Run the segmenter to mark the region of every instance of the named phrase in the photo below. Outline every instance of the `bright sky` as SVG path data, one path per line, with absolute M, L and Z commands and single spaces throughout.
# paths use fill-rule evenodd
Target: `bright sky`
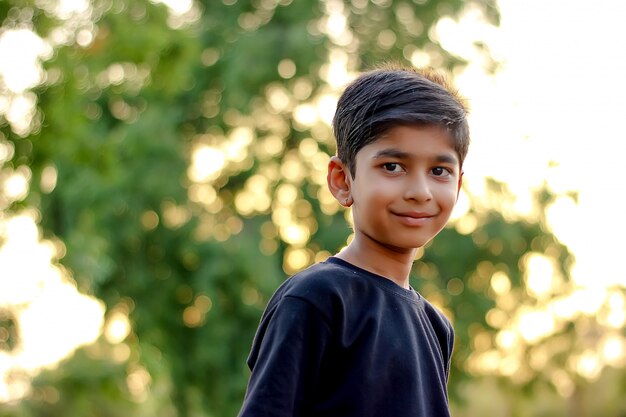
M 552 228 L 576 255 L 577 263 L 573 275 L 576 282 L 592 291 L 615 284 L 626 287 L 626 273 L 620 262 L 624 244 L 620 242 L 626 234 L 626 222 L 622 200 L 626 134 L 621 124 L 626 114 L 626 30 L 626 2 L 619 0 L 600 0 L 593 2 L 578 0 L 500 0 L 501 27 L 491 29 L 481 24 L 471 12 L 459 23 L 445 21 L 438 27 L 444 46 L 469 59 L 479 59 L 471 43 L 476 38 L 483 39 L 502 66 L 496 77 L 486 76 L 477 60 L 456 81 L 463 94 L 470 98 L 473 143 L 466 167 L 466 181 L 470 190 L 479 195 L 482 191 L 482 177 L 490 176 L 506 183 L 519 198 L 517 210 L 526 211 L 529 191 L 546 182 L 558 193 L 579 191 L 578 205 L 563 197 L 548 213 Z M 0 352 L 0 401 L 21 396 L 28 388 L 3 384 L 11 369 L 18 368 L 29 372 L 50 364 L 71 353 L 76 346 L 93 341 L 103 329 L 103 307 L 97 300 L 79 294 L 59 269 L 49 267 L 56 256 L 50 242 L 42 241 L 31 218 L 21 216 L 10 221 L 0 213 L 0 234 L 20 227 L 0 250 L 0 307 L 31 300 L 30 306 L 19 309 L 24 345 L 11 355 Z M 0 73 L 8 84 L 16 73 L 14 62 L 6 56 L 8 37 L 7 32 L 0 39 Z M 13 82 L 17 96 L 39 77 L 39 72 L 20 71 L 26 78 Z M 5 102 L 0 101 L 0 113 L 17 112 L 19 101 Z M 624 325 L 624 314 L 616 316 L 615 323 Z M 43 48 L 28 59 L 47 55 Z M 73 10 L 82 8 L 85 2 L 77 0 Z M 20 254 L 27 261 L 15 266 Z M 75 329 L 66 333 L 58 334 L 63 329 Z M 622 343 L 618 353 L 625 354 Z M 122 335 L 129 332 L 125 324 Z M 46 346 L 45 351 L 36 348 Z
M 575 253 L 578 262 L 573 277 L 580 283 L 626 284 L 626 273 L 620 263 L 624 245 L 619 243 L 626 232 L 626 218 L 624 214 L 624 158 L 626 154 L 626 134 L 621 122 L 626 114 L 626 29 L 622 21 L 626 14 L 626 2 L 619 0 L 600 0 L 594 3 L 583 0 L 500 0 L 501 26 L 495 30 L 481 29 L 470 16 L 456 27 L 447 21 L 442 28 L 449 36 L 450 47 L 471 56 L 468 40 L 477 35 L 484 37 L 495 57 L 504 63 L 495 78 L 486 77 L 475 62 L 456 82 L 472 104 L 471 122 L 473 142 L 466 169 L 470 187 L 479 192 L 481 181 L 472 181 L 472 177 L 490 176 L 507 183 L 520 198 L 520 210 L 529 187 L 539 187 L 545 180 L 556 193 L 579 191 L 579 203 L 577 207 L 569 198 L 562 198 L 548 213 L 553 230 Z

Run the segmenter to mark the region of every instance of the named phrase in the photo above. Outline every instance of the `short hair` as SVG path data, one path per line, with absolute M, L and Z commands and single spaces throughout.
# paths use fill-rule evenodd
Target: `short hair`
M 392 128 L 399 125 L 439 125 L 449 132 L 461 166 L 468 152 L 470 138 L 467 117 L 467 107 L 457 91 L 453 90 L 442 75 L 431 71 L 418 71 L 414 69 L 390 65 L 386 65 L 361 75 L 348 85 L 338 100 L 336 112 L 333 119 L 333 129 L 337 143 L 337 155 L 348 168 L 353 178 L 356 173 L 356 155 L 361 148 L 375 141 Z

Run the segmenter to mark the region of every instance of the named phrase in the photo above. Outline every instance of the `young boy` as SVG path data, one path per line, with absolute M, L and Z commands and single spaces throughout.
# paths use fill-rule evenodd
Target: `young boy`
M 407 417 L 449 416 L 447 387 L 454 332 L 449 321 L 409 285 L 409 275 L 417 250 L 433 238 L 445 225 L 457 200 L 462 178 L 462 165 L 470 142 L 465 107 L 455 93 L 450 91 L 441 78 L 407 69 L 385 67 L 362 75 L 349 85 L 340 98 L 333 123 L 338 155 L 331 158 L 328 169 L 328 187 L 339 203 L 353 209 L 354 239 L 338 254 L 297 274 L 285 282 L 272 297 L 261 320 L 248 361 L 252 373 L 240 416 Z

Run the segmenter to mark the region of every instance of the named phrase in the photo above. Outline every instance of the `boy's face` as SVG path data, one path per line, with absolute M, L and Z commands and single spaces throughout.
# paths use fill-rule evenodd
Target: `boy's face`
M 433 125 L 427 126 L 398 126 L 391 129 L 379 139 L 361 149 L 356 156 L 356 174 L 353 179 L 348 173 L 346 179 L 352 206 L 356 239 L 365 239 L 370 243 L 401 252 L 411 251 L 426 244 L 445 226 L 456 202 L 461 183 L 460 163 L 449 135 L 443 128 Z

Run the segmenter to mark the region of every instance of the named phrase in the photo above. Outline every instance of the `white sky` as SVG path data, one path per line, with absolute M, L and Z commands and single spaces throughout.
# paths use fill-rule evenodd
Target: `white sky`
M 626 2 L 619 0 L 601 0 L 594 2 L 578 0 L 500 0 L 501 26 L 493 31 L 481 28 L 471 14 L 457 26 L 448 21 L 441 29 L 450 35 L 450 47 L 466 55 L 470 54 L 469 42 L 474 36 L 483 37 L 503 66 L 494 78 L 485 77 L 477 64 L 472 65 L 457 82 L 463 94 L 469 97 L 472 109 L 471 124 L 473 141 L 466 167 L 467 183 L 478 190 L 479 177 L 490 176 L 505 182 L 523 199 L 524 193 L 546 181 L 556 192 L 579 191 L 579 206 L 564 198 L 548 214 L 555 232 L 575 253 L 578 262 L 573 277 L 580 283 L 626 284 L 626 274 L 621 266 L 621 254 L 626 246 L 620 242 L 626 232 L 624 201 L 624 159 L 626 155 L 626 134 L 623 127 L 626 111 Z M 549 161 L 557 162 L 556 168 L 549 168 Z

